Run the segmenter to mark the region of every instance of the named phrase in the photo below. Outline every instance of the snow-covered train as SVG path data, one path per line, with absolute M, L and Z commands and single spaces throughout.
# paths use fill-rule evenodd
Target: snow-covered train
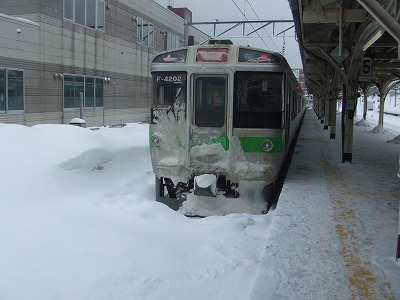
M 154 58 L 151 65 L 152 83 L 152 97 L 151 120 L 149 136 L 152 165 L 156 178 L 156 199 L 174 209 L 189 215 L 202 215 L 225 214 L 235 212 L 264 213 L 268 210 L 272 200 L 272 193 L 286 155 L 304 114 L 305 106 L 305 99 L 296 78 L 284 57 L 278 53 L 244 46 L 233 45 L 230 41 L 212 41 L 207 45 L 190 46 L 160 53 Z

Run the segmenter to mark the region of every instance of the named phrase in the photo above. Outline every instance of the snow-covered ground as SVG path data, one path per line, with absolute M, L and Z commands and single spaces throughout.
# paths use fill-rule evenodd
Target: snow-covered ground
M 336 139 L 329 139 L 330 133 L 316 117 L 313 111 L 308 110 L 297 143 L 289 171 L 272 220 L 265 251 L 260 264 L 258 274 L 254 282 L 253 299 L 400 299 L 400 263 L 395 261 L 399 210 L 399 195 L 400 179 L 396 177 L 400 150 L 400 144 L 390 143 L 399 133 L 388 129 L 382 134 L 369 133 L 373 127 L 354 126 L 353 152 L 352 163 L 342 163 L 341 140 L 340 128 L 336 133 Z M 268 281 L 267 289 L 263 288 Z
M 370 96 L 366 99 L 370 104 L 372 109 L 367 109 L 367 122 L 373 127 L 377 126 L 379 118 L 379 98 L 376 96 Z M 383 124 L 385 128 L 393 130 L 400 132 L 400 117 L 390 114 L 384 113 Z M 393 96 L 388 95 L 385 100 L 385 107 L 384 111 L 386 112 L 400 114 L 400 98 L 395 100 Z M 362 119 L 363 114 L 364 98 L 358 100 L 357 107 L 357 120 Z
M 121 128 L 101 128 L 95 131 L 68 125 L 39 125 L 31 127 L 0 124 L 0 275 L 0 299 L 175 299 L 329 299 L 349 295 L 345 273 L 318 265 L 319 261 L 305 258 L 318 252 L 318 246 L 307 250 L 304 245 L 315 239 L 326 245 L 337 242 L 338 237 L 322 236 L 317 217 L 323 219 L 331 213 L 325 206 L 314 205 L 311 213 L 317 226 L 302 228 L 299 215 L 305 208 L 299 201 L 308 195 L 303 181 L 292 177 L 283 191 L 284 199 L 275 210 L 265 215 L 234 214 L 198 219 L 188 218 L 154 201 L 154 177 L 151 167 L 148 145 L 148 125 L 134 123 Z M 382 246 L 383 275 L 391 280 L 400 278 L 400 264 L 394 260 L 394 254 Z M 326 184 L 317 182 L 312 193 L 323 198 L 326 193 Z M 319 258 L 328 260 L 339 253 L 336 243 Z M 393 230 L 379 232 L 383 241 L 393 246 Z M 301 151 L 314 148 L 304 138 L 301 142 Z M 371 144 L 367 149 L 356 150 L 376 154 Z M 293 244 L 296 239 L 303 239 L 301 248 Z M 381 177 L 390 179 L 396 175 L 389 172 Z M 330 284 L 329 278 L 333 274 L 338 283 Z M 351 170 L 351 164 L 343 164 L 344 170 Z M 321 168 L 320 161 L 315 160 L 316 167 Z M 379 143 L 384 143 L 384 138 L 378 137 Z M 326 229 L 332 235 L 336 230 Z M 339 269 L 343 262 L 337 262 Z M 372 170 L 362 170 L 367 174 Z

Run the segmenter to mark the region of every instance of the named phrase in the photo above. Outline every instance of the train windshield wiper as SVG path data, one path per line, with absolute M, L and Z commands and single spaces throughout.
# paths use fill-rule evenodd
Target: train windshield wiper
M 174 107 L 176 103 L 177 103 L 181 93 L 183 89 L 184 88 L 180 87 L 177 92 L 177 93 L 173 102 L 167 110 L 167 115 L 170 111 L 174 112 L 172 113 L 175 114 L 174 111 Z

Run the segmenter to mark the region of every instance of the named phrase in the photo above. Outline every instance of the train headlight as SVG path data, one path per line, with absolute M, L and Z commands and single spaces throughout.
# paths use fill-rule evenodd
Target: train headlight
M 157 147 L 161 145 L 162 138 L 161 137 L 159 134 L 153 134 L 150 138 L 150 145 L 153 147 Z
M 269 152 L 273 149 L 274 145 L 272 141 L 267 139 L 261 142 L 261 148 L 262 148 L 264 152 Z

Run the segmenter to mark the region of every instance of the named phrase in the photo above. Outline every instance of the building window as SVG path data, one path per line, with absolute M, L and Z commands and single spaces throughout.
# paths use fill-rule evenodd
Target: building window
M 104 8 L 106 3 L 102 0 L 63 0 L 64 18 L 78 24 L 95 29 L 102 31 L 104 31 L 105 10 Z
M 94 108 L 95 106 L 95 99 L 94 78 L 86 77 L 85 80 L 85 92 L 84 103 L 86 108 Z
M 86 26 L 91 28 L 96 29 L 96 10 L 97 6 L 96 4 L 97 0 L 86 0 Z
M 85 27 L 85 12 L 86 8 L 85 7 L 85 2 L 87 1 L 81 1 L 77 0 L 79 1 L 75 1 L 75 22 L 81 25 L 84 25 Z
M 6 89 L 6 82 L 5 69 L 0 69 L 0 112 L 2 112 L 6 111 L 6 94 L 7 96 Z
M 150 23 L 145 20 L 138 18 L 137 19 L 137 41 L 138 43 L 148 47 L 153 47 L 154 45 L 154 25 Z
M 63 98 L 64 105 L 64 109 L 76 109 L 80 108 L 80 102 L 82 98 L 84 108 L 96 108 L 103 107 L 103 79 L 91 77 L 87 77 L 71 75 L 64 75 L 64 100 Z
M 180 46 L 180 40 L 179 36 L 176 35 L 172 33 L 166 32 L 165 39 L 165 43 L 164 50 L 169 50 L 177 48 L 181 47 Z
M 17 70 L 4 68 L 0 70 L 0 112 L 23 111 L 24 109 L 24 75 L 22 70 Z
M 97 30 L 104 31 L 105 17 L 105 2 L 101 0 L 99 0 L 97 1 L 96 20 Z
M 74 0 L 64 0 L 63 6 L 64 10 L 64 17 L 65 19 L 74 20 Z
M 95 80 L 96 84 L 95 89 L 95 106 L 98 107 L 103 107 L 104 104 L 103 103 L 104 96 L 103 95 L 103 79 L 101 78 L 96 78 Z

